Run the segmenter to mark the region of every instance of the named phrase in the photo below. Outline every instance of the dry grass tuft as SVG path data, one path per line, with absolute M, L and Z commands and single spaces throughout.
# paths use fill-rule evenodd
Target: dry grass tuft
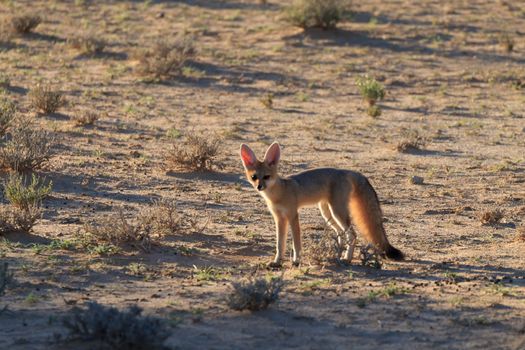
M 373 246 L 369 245 L 365 245 L 360 248 L 360 252 L 359 256 L 361 261 L 361 265 L 364 266 L 371 267 L 376 269 L 380 269 L 382 268 L 382 264 L 380 255 L 377 250 Z
M 422 149 L 426 144 L 426 140 L 424 137 L 420 136 L 418 132 L 414 130 L 405 132 L 404 139 L 399 142 L 396 146 L 396 151 L 403 153 L 408 153 L 417 151 Z
M 10 29 L 13 33 L 21 35 L 31 33 L 42 21 L 41 16 L 34 14 L 25 14 L 18 16 L 13 16 L 10 21 L 9 24 Z
M 106 46 L 106 42 L 102 40 L 96 38 L 92 35 L 84 35 L 82 36 L 75 37 L 67 40 L 67 44 L 74 49 L 78 51 L 83 55 L 88 56 L 94 56 L 99 54 L 103 52 L 103 51 Z
M 315 27 L 325 29 L 333 29 L 342 18 L 344 14 L 344 8 L 341 0 L 295 0 L 292 5 L 286 8 L 285 13 L 286 20 L 293 25 L 306 29 Z
M 511 35 L 507 33 L 505 33 L 501 35 L 498 40 L 500 45 L 505 52 L 508 53 L 512 52 L 514 50 L 515 42 Z
M 94 124 L 99 118 L 99 114 L 95 112 L 89 111 L 85 111 L 81 113 L 74 115 L 72 118 L 76 126 L 87 126 L 94 125 Z
M 518 229 L 518 230 L 516 238 L 518 241 L 525 242 L 525 226 L 523 226 Z
M 339 258 L 344 247 L 344 241 L 339 242 L 336 233 L 327 226 L 324 231 L 321 233 L 316 232 L 305 247 L 305 254 L 315 265 L 324 265 L 329 262 L 333 262 Z
M 126 311 L 121 311 L 115 308 L 101 305 L 95 302 L 89 302 L 86 309 L 81 309 L 77 307 L 73 308 L 67 316 L 63 318 L 63 325 L 68 329 L 70 340 L 77 339 L 85 341 L 97 341 L 95 349 L 164 349 L 163 342 L 170 334 L 165 323 L 160 319 L 155 317 L 141 316 L 142 309 L 135 305 L 130 307 Z
M 42 216 L 42 211 L 40 207 L 36 205 L 33 205 L 23 209 L 9 205 L 0 205 L 0 234 L 9 232 L 18 231 L 29 232 L 35 224 Z
M 220 168 L 221 164 L 216 160 L 219 153 L 222 140 L 218 135 L 198 135 L 192 132 L 187 134 L 183 141 L 175 141 L 172 148 L 168 154 L 166 154 L 166 162 L 169 167 L 181 168 L 192 171 L 198 171 L 211 170 L 214 166 Z
M 13 102 L 6 99 L 0 99 L 0 137 L 3 137 L 5 135 L 8 128 L 13 122 L 16 112 L 16 107 Z
M 45 114 L 50 114 L 55 113 L 58 109 L 64 105 L 65 101 L 61 92 L 54 90 L 51 86 L 43 84 L 37 84 L 29 93 L 30 105 L 39 112 Z
M 4 295 L 6 289 L 8 285 L 12 282 L 13 278 L 13 273 L 8 271 L 8 263 L 6 262 L 1 262 L 0 265 L 0 296 Z
M 41 168 L 44 164 L 48 162 L 52 155 L 51 150 L 54 139 L 45 131 L 33 127 L 29 121 L 25 119 L 20 119 L 3 138 L 0 144 L 0 166 L 4 168 L 20 172 L 32 171 Z
M 504 216 L 504 212 L 498 209 L 494 209 L 496 210 L 491 210 L 483 212 L 480 216 L 480 220 L 483 225 L 494 225 L 499 223 Z
M 232 286 L 233 290 L 228 299 L 228 306 L 235 310 L 247 310 L 254 311 L 266 309 L 269 305 L 277 300 L 280 292 L 284 284 L 282 278 L 274 278 L 268 279 L 261 278 L 253 280 L 236 282 L 232 282 Z
M 138 61 L 136 68 L 136 72 L 140 75 L 152 81 L 163 79 L 175 75 L 180 74 L 187 61 L 195 55 L 195 49 L 193 43 L 193 37 L 180 35 L 172 42 L 159 41 L 151 48 L 140 50 L 135 53 L 135 57 Z
M 195 222 L 183 216 L 177 212 L 176 201 L 167 199 L 162 199 L 154 202 L 151 206 L 138 213 L 135 220 L 131 220 L 126 217 L 122 209 L 112 215 L 102 218 L 96 223 L 90 223 L 84 226 L 84 230 L 93 241 L 98 242 L 108 243 L 119 246 L 126 244 L 130 244 L 146 252 L 150 251 L 152 243 L 156 242 L 160 238 L 167 235 L 178 234 L 184 229 L 189 226 L 194 226 Z

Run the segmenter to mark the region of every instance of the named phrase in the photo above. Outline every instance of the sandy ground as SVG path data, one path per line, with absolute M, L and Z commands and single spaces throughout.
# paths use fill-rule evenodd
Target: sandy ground
M 352 20 L 342 22 L 337 31 L 302 31 L 281 20 L 281 2 L 235 1 L 84 1 L 17 1 L 0 3 L 0 17 L 5 18 L 24 9 L 39 12 L 45 19 L 32 35 L 14 39 L 14 45 L 1 50 L 0 71 L 11 78 L 11 86 L 3 93 L 18 103 L 21 113 L 34 116 L 37 124 L 58 136 L 53 159 L 39 174 L 53 180 L 53 195 L 45 201 L 44 217 L 30 234 L 7 235 L 0 245 L 0 257 L 9 263 L 16 279 L 0 300 L 9 309 L 0 314 L 0 349 L 70 348 L 68 344 L 54 343 L 54 334 L 66 334 L 60 320 L 72 306 L 94 301 L 123 308 L 137 303 L 148 314 L 170 319 L 173 329 L 165 345 L 179 349 L 299 348 L 304 349 L 525 349 L 525 239 L 523 234 L 525 207 L 525 92 L 525 4 L 509 1 L 354 1 Z M 389 238 L 408 255 L 405 263 L 385 262 L 382 270 L 361 266 L 357 258 L 349 268 L 331 262 L 318 267 L 306 252 L 301 268 L 293 268 L 288 260 L 282 271 L 267 271 L 259 267 L 270 260 L 274 251 L 273 221 L 263 201 L 245 180 L 238 155 L 239 143 L 246 142 L 260 155 L 274 139 L 283 145 L 281 170 L 284 175 L 321 165 L 357 170 L 369 177 L 381 199 Z M 197 227 L 162 239 L 149 253 L 129 249 L 104 257 L 77 247 L 66 249 L 35 249 L 34 243 L 46 244 L 53 240 L 75 240 L 84 224 L 122 209 L 130 218 L 156 198 L 176 198 L 181 215 L 196 218 Z M 183 76 L 152 84 L 142 82 L 133 71 L 132 51 L 185 31 L 194 35 L 198 53 Z M 168 136 L 172 131 L 220 134 L 224 138 L 219 159 L 224 166 L 214 172 L 194 173 L 166 167 L 164 155 L 175 141 Z M 278 301 L 267 310 L 255 313 L 231 311 L 225 302 L 231 280 L 268 273 L 285 277 L 286 284 Z M 68 103 L 57 115 L 36 116 L 29 106 L 27 92 L 40 80 L 51 83 L 65 93 Z M 365 72 L 383 82 L 387 91 L 380 118 L 370 118 L 354 80 Z M 102 56 L 82 57 L 65 43 L 68 38 L 89 31 L 109 42 Z M 324 223 L 315 208 L 300 212 L 306 247 L 324 231 Z M 418 152 L 399 153 L 395 146 L 414 132 L 427 140 Z M 94 127 L 77 127 L 69 118 L 88 109 L 101 115 Z M 481 225 L 482 212 L 500 209 L 505 215 L 498 225 Z M 212 266 L 219 272 L 211 282 L 197 279 L 195 270 Z M 516 41 L 512 52 L 506 52 L 499 41 L 506 32 Z M 274 107 L 268 110 L 259 100 L 267 93 L 274 94 Z M 380 293 L 395 284 L 399 294 L 387 296 Z M 412 175 L 425 178 L 422 186 L 409 183 Z

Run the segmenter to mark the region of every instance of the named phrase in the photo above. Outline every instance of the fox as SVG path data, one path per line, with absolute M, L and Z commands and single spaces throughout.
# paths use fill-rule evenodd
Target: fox
M 281 153 L 281 148 L 278 142 L 274 142 L 268 147 L 262 161 L 258 160 L 252 149 L 246 144 L 241 144 L 240 155 L 248 180 L 264 199 L 275 221 L 276 233 L 276 251 L 275 258 L 267 266 L 276 268 L 281 267 L 286 247 L 286 242 L 289 225 L 292 231 L 293 251 L 292 263 L 295 267 L 300 265 L 302 245 L 301 231 L 298 212 L 300 208 L 317 205 L 327 225 L 337 233 L 338 240 L 341 244 L 343 235 L 347 238 L 346 250 L 341 254 L 340 259 L 350 265 L 356 243 L 356 235 L 351 223 L 356 225 L 357 230 L 381 255 L 393 260 L 399 261 L 405 258 L 405 253 L 389 244 L 383 224 L 383 216 L 378 197 L 376 192 L 366 177 L 359 172 L 334 168 L 316 168 L 286 177 L 281 177 L 277 171 Z

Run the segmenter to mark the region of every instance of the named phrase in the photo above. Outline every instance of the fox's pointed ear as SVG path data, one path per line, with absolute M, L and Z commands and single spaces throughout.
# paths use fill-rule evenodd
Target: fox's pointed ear
M 240 153 L 243 164 L 245 168 L 250 168 L 254 166 L 257 160 L 257 159 L 253 151 L 246 144 L 242 144 L 241 147 Z
M 270 145 L 265 154 L 264 161 L 264 162 L 270 166 L 276 165 L 279 161 L 280 157 L 280 148 L 279 143 L 275 142 Z

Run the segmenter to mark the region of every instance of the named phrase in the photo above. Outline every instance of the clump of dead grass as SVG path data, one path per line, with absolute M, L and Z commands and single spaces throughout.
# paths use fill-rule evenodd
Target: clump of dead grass
M 364 266 L 371 267 L 376 269 L 380 269 L 382 268 L 382 264 L 381 257 L 376 248 L 371 245 L 365 245 L 360 248 L 360 252 L 359 257 L 361 261 L 361 265 Z
M 134 55 L 138 62 L 136 67 L 136 71 L 139 75 L 143 76 L 148 80 L 154 81 L 170 77 L 171 76 L 180 74 L 187 61 L 195 55 L 195 49 L 193 43 L 193 37 L 180 35 L 172 41 L 165 40 L 156 42 L 153 47 L 136 51 Z
M 338 22 L 342 19 L 344 12 L 344 7 L 341 0 L 295 0 L 291 5 L 285 9 L 285 19 L 293 25 L 304 29 L 317 27 L 324 29 L 332 29 L 336 27 Z
M 427 141 L 424 137 L 420 136 L 418 132 L 414 130 L 408 131 L 404 133 L 403 139 L 397 143 L 396 148 L 397 151 L 403 153 L 409 153 L 418 151 L 422 149 L 426 145 Z
M 484 211 L 480 216 L 480 220 L 483 225 L 495 225 L 499 223 L 504 216 L 504 214 L 502 210 L 498 209 L 496 209 L 492 210 Z
M 269 305 L 277 300 L 284 284 L 282 278 L 275 277 L 269 279 L 259 278 L 246 281 L 232 282 L 231 285 L 233 289 L 227 300 L 229 307 L 235 310 L 243 310 L 247 309 L 251 311 L 266 309 Z
M 119 209 L 116 213 L 100 219 L 96 222 L 89 223 L 84 226 L 84 230 L 92 241 L 100 243 L 109 243 L 118 246 L 129 244 L 147 252 L 151 250 L 151 245 L 156 242 L 160 238 L 168 235 L 179 234 L 188 227 L 196 227 L 196 220 L 184 216 L 177 211 L 177 206 L 175 201 L 170 199 L 161 199 L 153 202 L 152 205 L 142 210 L 136 215 L 134 220 L 127 218 L 122 209 Z
M 11 32 L 15 34 L 22 35 L 27 34 L 33 31 L 42 21 L 42 17 L 36 14 L 32 14 L 28 13 L 29 14 L 24 14 L 16 16 L 12 16 L 9 22 L 8 21 L 8 26 Z
M 80 126 L 87 126 L 94 125 L 94 124 L 99 118 L 99 114 L 95 112 L 91 111 L 85 111 L 78 114 L 75 114 L 72 118 L 75 125 Z
M 63 319 L 63 325 L 68 329 L 70 340 L 81 339 L 79 340 L 97 342 L 96 349 L 164 349 L 162 344 L 169 334 L 166 324 L 159 318 L 146 316 L 142 316 L 142 309 L 135 305 L 128 308 L 127 310 L 121 311 L 113 307 L 104 306 L 94 302 L 89 302 L 86 309 L 75 307 Z
M 171 149 L 165 156 L 168 167 L 182 168 L 183 169 L 193 171 L 197 171 L 212 170 L 213 167 L 221 167 L 221 165 L 217 159 L 219 153 L 222 140 L 218 135 L 201 135 L 191 132 L 186 134 L 183 141 L 175 140 Z
M 19 119 L 14 126 L 9 129 L 8 133 L 4 136 L 0 142 L 0 166 L 4 168 L 20 172 L 32 171 L 40 168 L 48 162 L 52 155 L 51 150 L 54 140 L 47 132 L 36 128 L 26 119 Z
M 342 251 L 344 246 L 344 241 L 342 238 L 340 243 L 337 236 L 337 235 L 334 231 L 327 227 L 321 234 L 316 234 L 311 236 L 312 238 L 305 247 L 306 255 L 315 265 L 324 265 L 329 262 L 332 262 L 340 257 Z
M 518 229 L 518 230 L 516 238 L 518 241 L 525 242 L 525 226 L 523 226 Z
M 102 53 L 106 45 L 106 41 L 93 37 L 95 35 L 89 34 L 79 36 L 70 38 L 67 40 L 67 44 L 74 49 L 80 52 L 80 54 L 87 56 L 95 56 Z
M 32 89 L 31 89 L 28 95 L 29 96 L 30 104 L 36 111 L 45 114 L 50 114 L 55 113 L 58 109 L 64 105 L 65 101 L 62 93 L 54 89 L 49 85 L 45 84 L 38 84 Z
M 42 216 L 42 210 L 40 206 L 32 205 L 24 209 L 9 205 L 0 205 L 0 233 L 4 233 L 16 231 L 30 232 L 33 227 Z

